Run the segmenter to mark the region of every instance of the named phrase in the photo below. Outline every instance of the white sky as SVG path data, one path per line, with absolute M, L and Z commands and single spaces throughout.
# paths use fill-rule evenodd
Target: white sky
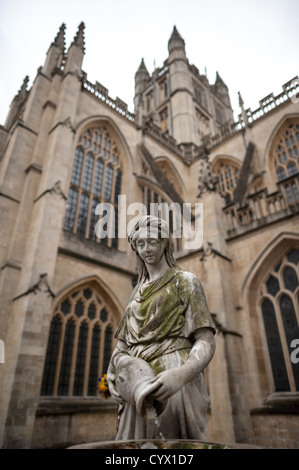
M 62 23 L 66 23 L 66 44 L 68 48 L 82 20 L 85 24 L 85 43 L 86 49 L 83 68 L 91 82 L 98 81 L 109 90 L 109 95 L 113 98 L 119 97 L 128 104 L 129 110 L 133 112 L 134 76 L 143 56 L 149 72 L 153 72 L 155 62 L 157 67 L 161 67 L 168 54 L 167 44 L 175 24 L 185 41 L 187 57 L 190 63 L 196 65 L 203 75 L 206 66 L 209 83 L 214 83 L 217 70 L 229 88 L 231 103 L 236 117 L 239 112 L 237 91 L 241 92 L 246 107 L 257 108 L 261 99 L 270 93 L 279 94 L 282 85 L 299 74 L 298 56 L 299 34 L 299 0 L 50 0 L 0 0 L 0 125 L 4 123 L 11 101 L 20 88 L 26 74 L 30 77 L 29 87 L 36 76 L 38 67 L 44 64 L 47 51 Z

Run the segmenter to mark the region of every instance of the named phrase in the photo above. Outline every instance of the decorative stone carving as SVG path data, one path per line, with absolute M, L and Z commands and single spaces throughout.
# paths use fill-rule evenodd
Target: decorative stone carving
M 214 172 L 210 164 L 208 156 L 204 156 L 201 160 L 201 164 L 199 172 L 200 174 L 199 179 L 199 183 L 198 188 L 199 192 L 197 197 L 199 198 L 203 195 L 202 194 L 208 191 L 215 191 L 217 188 L 218 178 Z
M 48 193 L 53 194 L 53 193 L 61 196 L 63 198 L 61 199 L 67 200 L 67 198 L 63 192 L 60 185 L 61 181 L 57 181 L 52 188 L 46 190 L 37 197 L 34 201 L 34 203 L 36 202 L 46 194 Z
M 46 290 L 42 291 L 48 293 L 50 297 L 55 297 L 55 295 L 51 289 L 47 279 L 48 273 L 43 273 L 45 274 L 40 274 L 40 277 L 38 282 L 32 286 L 25 292 L 17 296 L 12 299 L 14 301 L 20 298 L 30 294 L 32 293 L 36 294 L 39 291 L 41 291 L 41 289 L 44 285 L 45 289 Z

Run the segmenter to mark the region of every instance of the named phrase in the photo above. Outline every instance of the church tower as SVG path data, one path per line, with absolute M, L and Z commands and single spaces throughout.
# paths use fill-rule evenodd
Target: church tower
M 185 42 L 174 25 L 173 31 L 168 43 L 169 56 L 167 60 L 167 64 L 169 69 L 169 83 L 171 102 L 173 136 L 179 144 L 193 144 L 198 145 L 199 141 L 196 124 L 195 110 L 193 104 L 192 84 L 190 75 L 189 66 L 185 50 Z
M 169 53 L 161 68 L 156 68 L 150 76 L 145 66 L 143 58 L 135 77 L 135 112 L 139 126 L 153 127 L 156 134 L 159 129 L 161 133 L 174 139 L 185 154 L 194 152 L 197 146 L 202 145 L 204 137 L 221 133 L 223 127 L 228 126 L 234 122 L 233 113 L 231 106 L 228 89 L 217 71 L 215 84 L 210 84 L 205 74 L 201 74 L 196 66 L 189 63 L 185 49 L 185 42 L 175 25 L 167 45 Z

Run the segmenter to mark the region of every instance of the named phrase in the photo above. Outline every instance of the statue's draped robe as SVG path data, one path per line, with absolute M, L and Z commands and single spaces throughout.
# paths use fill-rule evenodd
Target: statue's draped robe
M 181 366 L 186 362 L 194 342 L 192 338 L 194 332 L 203 327 L 209 327 L 215 332 L 212 320 L 209 313 L 203 288 L 198 278 L 189 272 L 185 272 L 178 268 L 171 268 L 157 280 L 148 285 L 143 289 L 138 285 L 132 294 L 124 314 L 115 334 L 116 338 L 127 344 L 128 350 L 122 354 L 138 357 L 148 362 L 156 374 L 169 369 Z M 203 373 L 201 373 L 174 395 L 168 399 L 167 406 L 159 418 L 159 431 L 165 439 L 191 439 L 204 440 L 208 439 L 207 416 L 209 401 L 204 380 Z M 119 409 L 119 425 L 116 440 L 139 439 L 158 437 L 153 435 L 153 425 L 137 414 L 135 406 L 128 403 L 121 403 Z M 112 363 L 109 370 L 115 370 Z

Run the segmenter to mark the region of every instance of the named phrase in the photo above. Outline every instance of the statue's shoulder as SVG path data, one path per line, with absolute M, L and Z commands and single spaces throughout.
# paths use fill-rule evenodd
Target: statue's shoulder
M 194 273 L 187 271 L 181 270 L 181 269 L 176 272 L 176 279 L 183 283 L 181 284 L 192 286 L 197 285 L 195 284 L 201 285 L 201 283 L 199 279 Z

